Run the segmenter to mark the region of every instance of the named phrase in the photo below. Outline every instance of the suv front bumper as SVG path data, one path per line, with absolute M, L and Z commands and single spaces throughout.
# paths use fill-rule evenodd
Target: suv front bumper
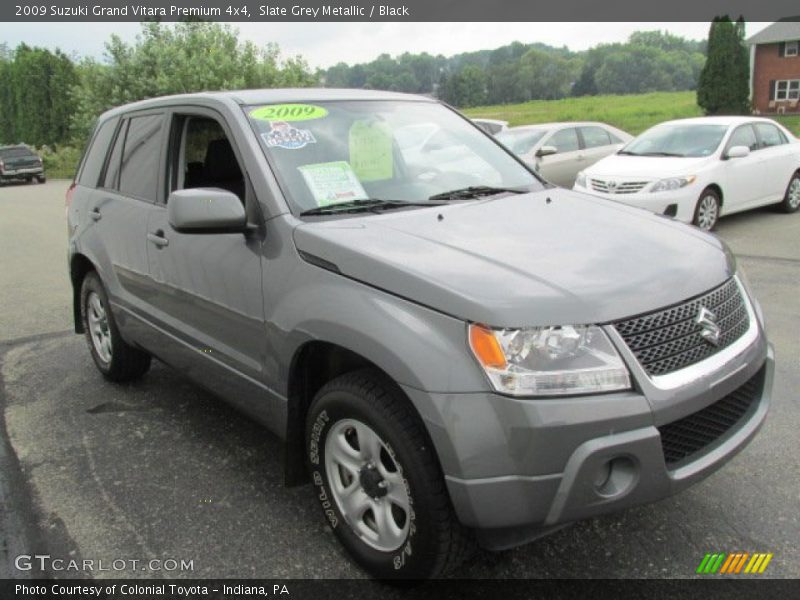
M 477 529 L 480 541 L 485 547 L 498 550 L 525 543 L 565 523 L 661 499 L 682 490 L 713 472 L 740 451 L 753 437 L 765 420 L 770 402 L 774 367 L 774 355 L 759 325 L 757 340 L 722 369 L 665 397 L 653 399 L 635 391 L 584 397 L 536 399 L 519 399 L 491 393 L 463 394 L 432 394 L 408 388 L 404 389 L 421 412 L 436 447 L 456 513 L 464 525 Z M 749 384 L 753 396 L 744 414 L 721 435 L 679 462 L 666 464 L 661 431 L 664 427 L 703 411 Z

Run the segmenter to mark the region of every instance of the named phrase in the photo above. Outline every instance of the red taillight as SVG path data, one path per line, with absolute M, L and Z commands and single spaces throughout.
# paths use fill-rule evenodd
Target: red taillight
M 65 211 L 68 213 L 69 208 L 71 204 L 73 195 L 77 184 L 74 180 L 66 192 L 65 199 Z

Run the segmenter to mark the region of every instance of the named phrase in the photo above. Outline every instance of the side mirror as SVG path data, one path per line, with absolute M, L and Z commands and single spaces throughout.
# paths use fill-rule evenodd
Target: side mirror
M 751 153 L 749 147 L 741 145 L 742 146 L 734 146 L 729 149 L 725 155 L 725 158 L 729 159 L 736 158 L 742 158 L 747 156 Z
M 232 233 L 245 231 L 247 223 L 247 218 L 243 204 L 236 194 L 217 188 L 192 188 L 172 192 L 168 199 L 168 219 L 170 224 L 176 231 L 184 233 Z
M 537 150 L 536 155 L 538 157 L 543 157 L 556 154 L 558 153 L 558 149 L 553 146 L 543 146 Z

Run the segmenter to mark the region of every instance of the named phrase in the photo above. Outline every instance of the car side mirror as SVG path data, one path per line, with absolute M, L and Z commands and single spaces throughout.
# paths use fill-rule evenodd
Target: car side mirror
M 747 157 L 750 153 L 750 149 L 746 146 L 741 145 L 739 146 L 733 146 L 726 152 L 725 157 L 726 159 L 739 158 Z
M 232 233 L 245 231 L 247 225 L 247 218 L 243 204 L 239 197 L 228 191 L 217 188 L 191 188 L 172 192 L 168 199 L 168 220 L 173 229 L 182 233 Z
M 538 157 L 543 157 L 556 154 L 558 153 L 558 149 L 553 146 L 543 146 L 537 150 L 536 155 Z

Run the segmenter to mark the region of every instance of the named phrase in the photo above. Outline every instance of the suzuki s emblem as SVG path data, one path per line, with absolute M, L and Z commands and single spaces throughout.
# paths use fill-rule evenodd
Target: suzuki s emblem
M 700 326 L 701 330 L 700 334 L 703 339 L 714 346 L 718 346 L 720 342 L 721 329 L 716 322 L 717 317 L 714 313 L 705 307 L 701 307 L 694 321 Z

